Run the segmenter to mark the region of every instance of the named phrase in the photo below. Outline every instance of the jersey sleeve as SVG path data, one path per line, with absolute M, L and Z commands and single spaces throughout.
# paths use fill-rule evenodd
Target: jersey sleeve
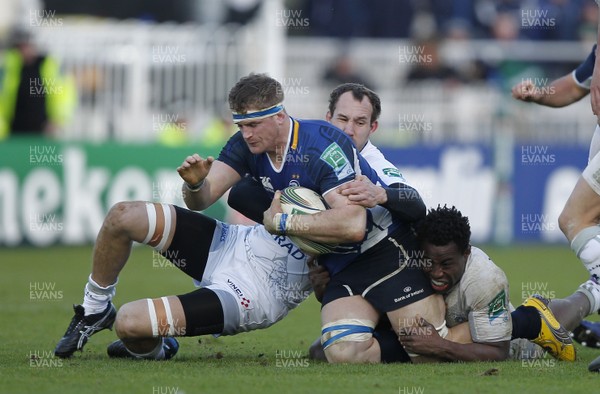
M 381 171 L 377 171 L 378 176 L 385 185 L 402 184 L 407 184 L 406 180 L 401 173 L 394 165 L 388 167 L 382 168 Z
M 230 138 L 222 149 L 217 159 L 233 168 L 243 178 L 246 174 L 250 172 L 250 168 L 249 164 L 251 159 L 251 154 L 246 145 L 240 132 L 237 132 Z
M 594 69 L 595 59 L 595 55 L 597 44 L 595 44 L 592 49 L 592 50 L 584 62 L 583 62 L 573 71 L 572 75 L 576 83 L 581 87 L 588 90 L 590 89 L 591 81 Z
M 367 159 L 369 164 L 375 171 L 379 179 L 382 186 L 387 186 L 395 184 L 405 184 L 407 183 L 405 179 L 399 170 L 391 163 L 384 158 L 382 156 L 381 158 L 371 159 Z
M 465 300 L 470 309 L 468 320 L 473 341 L 481 343 L 486 342 L 495 342 L 511 340 L 512 326 L 511 316 L 509 310 L 509 296 L 508 281 L 503 271 L 493 264 L 490 266 L 486 266 L 483 275 L 471 276 L 469 282 L 465 284 Z

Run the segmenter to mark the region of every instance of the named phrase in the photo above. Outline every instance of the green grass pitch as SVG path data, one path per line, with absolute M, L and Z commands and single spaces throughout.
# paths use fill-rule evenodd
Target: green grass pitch
M 308 346 L 320 334 L 319 306 L 313 296 L 281 322 L 269 329 L 218 339 L 208 336 L 181 339 L 180 353 L 173 360 L 166 362 L 111 360 L 106 356 L 106 345 L 116 338 L 112 331 L 104 331 L 91 338 L 83 353 L 79 352 L 70 360 L 53 359 L 52 350 L 72 317 L 71 304 L 81 302 L 84 284 L 90 269 L 91 247 L 44 249 L 0 249 L 0 314 L 2 321 L 0 328 L 0 393 L 142 393 L 146 394 L 187 393 L 387 393 L 391 394 L 442 393 L 597 393 L 600 386 L 600 375 L 587 372 L 587 366 L 600 352 L 578 346 L 578 360 L 574 363 L 557 362 L 550 357 L 531 364 L 516 361 L 492 363 L 413 365 L 331 365 L 306 359 Z M 586 277 L 585 271 L 567 246 L 537 246 L 483 247 L 508 276 L 511 286 L 511 301 L 516 305 L 531 292 L 540 291 L 549 296 L 562 297 L 571 293 Z M 131 258 L 121 276 L 115 300 L 117 306 L 134 299 L 188 292 L 192 287 L 188 277 L 157 259 L 148 247 L 134 248 Z

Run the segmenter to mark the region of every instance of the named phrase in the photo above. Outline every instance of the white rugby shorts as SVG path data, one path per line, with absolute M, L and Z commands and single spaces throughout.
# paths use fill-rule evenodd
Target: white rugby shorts
M 309 296 L 312 290 L 308 276 L 307 256 L 285 236 L 279 236 L 268 233 L 262 225 L 253 226 L 231 225 L 217 221 L 205 271 L 201 282 L 193 281 L 199 286 L 214 290 L 226 291 L 237 299 L 237 311 L 224 310 L 225 319 L 231 313 L 239 313 L 239 327 L 227 330 L 222 335 L 231 335 L 242 332 L 269 327 L 286 316 L 288 312 Z

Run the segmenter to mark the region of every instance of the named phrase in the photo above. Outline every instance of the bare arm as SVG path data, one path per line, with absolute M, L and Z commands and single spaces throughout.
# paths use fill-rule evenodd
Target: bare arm
M 394 215 L 404 220 L 412 222 L 416 221 L 425 217 L 426 211 L 426 207 L 417 190 L 405 184 L 399 184 L 391 185 L 397 187 L 383 187 L 374 185 L 367 177 L 360 175 L 353 181 L 340 186 L 337 191 L 343 195 L 348 197 L 351 204 L 361 205 L 367 208 L 371 208 L 380 205 L 387 209 Z
M 549 85 L 542 87 L 538 87 L 530 80 L 519 83 L 512 88 L 512 95 L 515 99 L 528 102 L 533 102 L 542 105 L 552 107 L 563 107 L 578 101 L 587 95 L 589 91 L 578 85 L 571 74 L 568 74 L 553 81 Z
M 195 154 L 191 156 L 188 156 L 177 170 L 184 182 L 182 189 L 183 197 L 187 207 L 192 210 L 201 210 L 205 209 L 211 205 L 217 200 L 232 186 L 241 179 L 240 175 L 228 165 L 216 160 L 211 157 L 204 159 Z
M 449 361 L 499 361 L 506 360 L 509 355 L 509 345 L 510 341 L 506 341 L 482 343 L 457 343 L 440 337 L 433 325 L 421 318 L 419 326 L 407 327 L 400 332 L 399 340 L 408 352 L 419 354 L 425 356 L 433 357 Z
M 326 243 L 344 243 L 359 242 L 363 240 L 366 232 L 366 210 L 361 206 L 349 204 L 346 197 L 333 190 L 324 196 L 327 204 L 332 208 L 312 215 L 289 215 L 287 219 L 286 234 L 300 236 L 314 241 Z M 279 233 L 274 222 L 275 214 L 282 213 L 280 201 L 280 192 L 276 191 L 270 208 L 264 213 L 263 222 L 267 231 L 273 234 Z

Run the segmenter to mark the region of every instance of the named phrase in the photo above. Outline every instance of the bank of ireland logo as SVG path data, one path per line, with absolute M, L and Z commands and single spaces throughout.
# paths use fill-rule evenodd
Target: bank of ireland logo
M 350 163 L 340 146 L 334 142 L 326 148 L 320 158 L 322 160 L 330 166 L 334 171 L 334 172 L 339 181 L 340 180 L 354 174 L 354 170 L 350 164 Z

